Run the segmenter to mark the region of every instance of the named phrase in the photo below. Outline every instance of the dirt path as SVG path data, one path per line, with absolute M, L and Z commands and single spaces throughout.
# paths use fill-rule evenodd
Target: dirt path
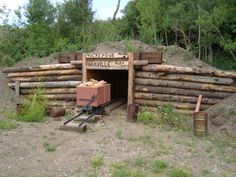
M 122 112 L 118 111 L 111 116 L 106 116 L 103 123 L 92 124 L 89 131 L 83 134 L 58 130 L 59 122 L 50 121 L 49 123 L 20 123 L 19 127 L 16 129 L 0 133 L 0 176 L 18 177 L 47 176 L 82 176 L 80 177 L 94 176 L 105 177 L 115 175 L 117 170 L 125 170 L 114 164 L 125 164 L 127 168 L 126 171 L 128 176 L 133 174 L 147 176 L 169 176 L 170 172 L 175 168 L 190 172 L 195 176 L 223 176 L 232 177 L 236 176 L 236 144 L 235 140 L 220 139 L 212 136 L 205 138 L 198 138 L 193 136 L 192 132 L 170 131 L 158 128 L 152 128 L 148 126 L 136 123 L 129 123 L 125 121 L 126 116 Z M 163 161 L 168 165 L 165 169 L 158 173 L 153 170 L 153 164 L 155 160 L 159 160 Z M 137 161 L 142 161 L 141 166 Z M 101 162 L 96 164 L 99 158 Z

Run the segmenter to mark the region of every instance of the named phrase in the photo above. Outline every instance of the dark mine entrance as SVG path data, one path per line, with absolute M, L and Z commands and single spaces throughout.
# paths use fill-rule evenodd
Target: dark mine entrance
M 127 101 L 128 87 L 128 71 L 126 70 L 87 70 L 87 80 L 94 79 L 99 80 L 103 80 L 111 84 L 111 98 L 112 100 L 123 99 Z

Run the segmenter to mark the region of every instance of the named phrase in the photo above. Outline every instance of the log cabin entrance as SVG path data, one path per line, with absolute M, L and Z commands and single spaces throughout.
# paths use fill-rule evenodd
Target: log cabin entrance
M 83 82 L 89 81 L 91 79 L 102 80 L 106 81 L 111 84 L 111 100 L 115 100 L 119 99 L 126 100 L 127 104 L 127 105 L 133 103 L 133 86 L 134 76 L 133 59 L 132 54 L 108 53 L 105 54 L 101 53 L 97 54 L 93 53 L 84 53 L 83 56 L 82 62 L 82 66 Z

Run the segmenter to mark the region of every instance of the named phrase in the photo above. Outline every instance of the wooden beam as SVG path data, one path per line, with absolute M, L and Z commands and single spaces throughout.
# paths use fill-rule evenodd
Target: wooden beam
M 215 92 L 209 91 L 197 90 L 185 89 L 170 87 L 163 87 L 153 86 L 139 85 L 135 85 L 135 91 L 139 92 L 152 93 L 166 94 L 173 95 L 178 95 L 191 96 L 198 97 L 198 95 L 202 94 L 204 98 L 212 98 L 223 99 L 231 95 L 232 95 L 232 93 L 222 92 Z
M 199 96 L 197 100 L 197 104 L 195 110 L 195 112 L 199 112 L 202 100 L 202 95 L 199 95 Z
M 82 81 L 85 82 L 87 81 L 87 74 L 86 61 L 86 55 L 87 54 L 83 53 L 82 60 Z
M 219 84 L 226 85 L 232 85 L 233 83 L 233 79 L 231 78 L 225 78 L 210 76 L 193 75 L 187 74 L 167 74 L 169 73 L 163 74 L 163 73 L 161 74 L 157 72 L 149 72 L 137 71 L 136 73 L 136 77 L 139 78 L 157 79 L 166 80 L 184 81 L 196 82 L 205 83 Z
M 17 67 L 5 68 L 3 71 L 3 73 L 13 73 L 22 72 L 37 71 L 54 70 L 64 70 L 71 69 L 75 69 L 77 68 L 73 65 L 69 64 L 49 64 L 47 65 L 43 65 L 28 67 Z
M 82 82 L 80 81 L 60 81 L 56 82 L 21 82 L 20 84 L 20 88 L 64 88 L 62 87 L 70 88 L 74 88 Z M 15 83 L 8 83 L 8 85 L 10 88 L 14 88 L 15 87 Z
M 134 66 L 143 66 L 148 65 L 148 61 L 146 60 L 134 60 L 133 62 Z
M 135 84 L 143 85 L 156 86 L 165 87 L 169 87 L 180 88 L 197 90 L 214 91 L 225 92 L 236 93 L 236 87 L 230 86 L 226 86 L 210 84 L 199 83 L 180 81 L 163 80 L 151 79 L 136 78 L 135 80 Z
M 36 71 L 24 72 L 20 72 L 6 74 L 8 75 L 6 76 L 11 78 L 14 77 L 28 77 L 45 76 L 54 76 L 71 75 L 79 75 L 81 74 L 81 70 L 75 69 L 72 69 L 68 70 L 58 70 L 42 71 Z
M 134 62 L 134 54 L 132 53 L 128 53 L 129 62 L 128 67 L 129 68 L 128 71 L 128 94 L 127 107 L 128 105 L 133 103 L 134 95 L 133 96 L 134 92 L 134 77 L 135 73 L 134 66 L 133 60 Z
M 20 81 L 15 81 L 15 92 L 17 97 L 19 97 L 20 93 Z
M 76 92 L 76 88 L 49 88 L 47 89 L 43 89 L 39 91 L 43 94 L 75 94 Z M 21 89 L 21 92 L 20 93 L 24 95 L 31 94 L 35 93 L 35 90 L 33 89 L 27 88 L 29 89 Z
M 82 60 L 73 60 L 69 62 L 73 65 L 82 65 L 83 61 L 82 63 Z
M 78 74 L 76 75 L 71 75 L 55 76 L 46 76 L 32 77 L 28 76 L 30 77 L 13 77 L 9 79 L 12 81 L 29 82 L 34 82 L 51 81 L 81 81 L 82 79 L 82 75 L 78 75 Z

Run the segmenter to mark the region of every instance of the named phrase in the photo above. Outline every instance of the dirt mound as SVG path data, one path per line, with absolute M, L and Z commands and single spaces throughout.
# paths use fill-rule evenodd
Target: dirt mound
M 13 90 L 8 87 L 7 84 L 8 83 L 7 80 L 6 76 L 2 73 L 3 68 L 0 68 L 0 94 L 1 92 L 0 101 L 0 111 L 5 111 L 3 110 L 11 111 L 15 111 L 16 107 L 16 102 L 19 100 L 16 97 L 16 96 Z
M 163 58 L 164 64 L 168 64 L 178 66 L 200 68 L 204 68 L 208 69 L 212 67 L 208 65 L 192 55 L 191 53 L 184 49 L 178 46 L 156 46 L 148 45 L 137 40 L 132 40 L 130 41 L 109 42 L 108 42 L 97 44 L 94 50 L 92 51 L 97 53 L 116 52 L 130 52 L 134 51 L 151 52 L 162 51 L 163 53 Z
M 234 94 L 229 97 L 225 99 L 224 100 L 208 109 L 207 111 L 209 115 L 210 128 L 215 132 L 217 132 L 221 133 L 221 132 L 225 133 L 230 136 L 235 137 L 236 137 L 236 94 Z

